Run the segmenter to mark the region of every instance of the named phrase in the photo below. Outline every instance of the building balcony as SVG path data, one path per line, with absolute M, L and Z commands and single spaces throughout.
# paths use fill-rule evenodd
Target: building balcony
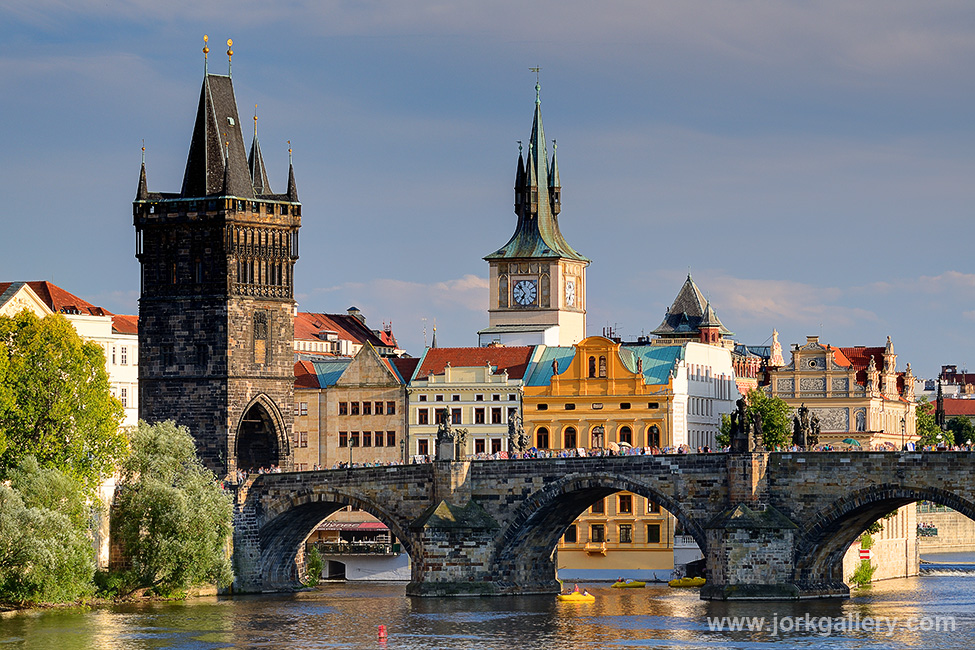
M 357 555 L 380 556 L 393 556 L 401 554 L 401 545 L 397 543 L 377 542 L 355 542 L 351 543 L 341 542 L 319 542 L 306 545 L 306 552 L 310 551 L 312 547 L 316 547 L 321 555 Z
M 597 554 L 606 555 L 606 542 L 586 542 L 584 549 L 587 554 Z

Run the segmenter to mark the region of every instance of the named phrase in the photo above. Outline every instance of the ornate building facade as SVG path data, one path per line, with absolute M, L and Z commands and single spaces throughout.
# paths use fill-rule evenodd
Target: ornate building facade
M 291 166 L 286 194 L 275 194 L 270 188 L 257 135 L 257 117 L 249 156 L 246 150 L 231 77 L 205 72 L 181 190 L 175 193 L 149 192 L 144 160 L 133 210 L 136 233 L 136 256 L 141 266 L 141 289 L 139 313 L 140 417 L 150 422 L 172 420 L 190 429 L 204 463 L 218 474 L 273 465 L 290 467 L 293 414 L 293 271 L 297 258 L 301 208 Z
M 550 165 L 540 109 L 540 86 L 536 83 L 536 98 L 533 125 L 526 158 L 519 152 L 515 185 L 515 212 L 518 218 L 515 232 L 504 246 L 484 258 L 490 266 L 489 327 L 478 332 L 480 346 L 496 343 L 508 345 L 573 345 L 586 336 L 586 270 L 590 261 L 571 247 L 561 233 L 558 219 L 561 209 L 561 186 L 554 142 Z

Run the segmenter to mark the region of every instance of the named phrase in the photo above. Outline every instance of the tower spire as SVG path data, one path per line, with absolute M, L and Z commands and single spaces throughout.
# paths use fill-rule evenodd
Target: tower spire
M 255 109 L 253 118 L 254 124 L 254 135 L 248 159 L 248 165 L 254 189 L 256 195 L 272 194 L 273 193 L 270 187 L 266 170 L 258 137 L 258 123 L 257 106 L 255 103 Z
M 293 166 L 293 157 L 290 139 L 288 142 L 289 147 L 288 151 L 289 155 L 289 173 L 287 194 L 289 201 L 295 202 L 299 201 L 297 192 Z
M 139 201 L 147 200 L 148 198 L 147 180 L 145 162 L 145 149 L 144 138 L 142 143 L 142 159 L 139 183 L 137 190 L 136 200 Z

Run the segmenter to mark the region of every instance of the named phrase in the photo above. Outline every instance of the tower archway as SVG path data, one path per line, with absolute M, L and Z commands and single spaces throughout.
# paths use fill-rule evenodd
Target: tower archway
M 287 455 L 286 442 L 281 415 L 275 404 L 263 395 L 256 398 L 245 408 L 237 428 L 234 453 L 236 468 L 250 472 L 280 464 Z

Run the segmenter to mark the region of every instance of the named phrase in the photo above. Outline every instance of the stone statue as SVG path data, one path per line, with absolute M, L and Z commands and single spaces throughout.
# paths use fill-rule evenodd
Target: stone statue
M 792 441 L 793 445 L 802 449 L 806 447 L 806 440 L 799 417 L 794 415 L 793 422 L 793 432 Z
M 466 428 L 459 428 L 454 430 L 453 435 L 453 439 L 462 459 L 465 454 L 466 450 L 466 444 L 469 434 L 469 430 Z
M 552 372 L 553 376 L 559 374 L 559 370 L 558 361 L 557 359 L 553 359 L 552 362 Z
M 759 411 L 755 411 L 753 415 L 753 431 L 752 442 L 750 450 L 753 451 L 757 451 L 759 447 L 764 444 L 763 433 L 763 419 L 762 415 Z
M 746 410 L 746 403 L 744 398 L 739 398 L 736 403 L 737 409 L 732 417 L 732 421 L 737 426 L 733 426 L 731 440 L 731 453 L 745 453 L 749 451 L 749 422 Z
M 813 413 L 810 420 L 810 430 L 808 436 L 809 444 L 812 448 L 819 444 L 820 429 L 821 427 L 819 417 L 814 413 Z
M 810 429 L 809 409 L 802 403 L 798 409 L 798 413 L 800 424 L 804 434 L 808 442 L 808 436 Z
M 509 452 L 523 452 L 527 447 L 527 438 L 522 424 L 522 420 L 518 415 L 515 409 L 509 410 L 508 425 L 508 448 Z
M 443 407 L 440 411 L 441 416 L 437 434 L 437 439 L 438 443 L 451 442 L 454 440 L 454 434 L 451 427 L 450 420 L 450 413 L 448 407 Z

